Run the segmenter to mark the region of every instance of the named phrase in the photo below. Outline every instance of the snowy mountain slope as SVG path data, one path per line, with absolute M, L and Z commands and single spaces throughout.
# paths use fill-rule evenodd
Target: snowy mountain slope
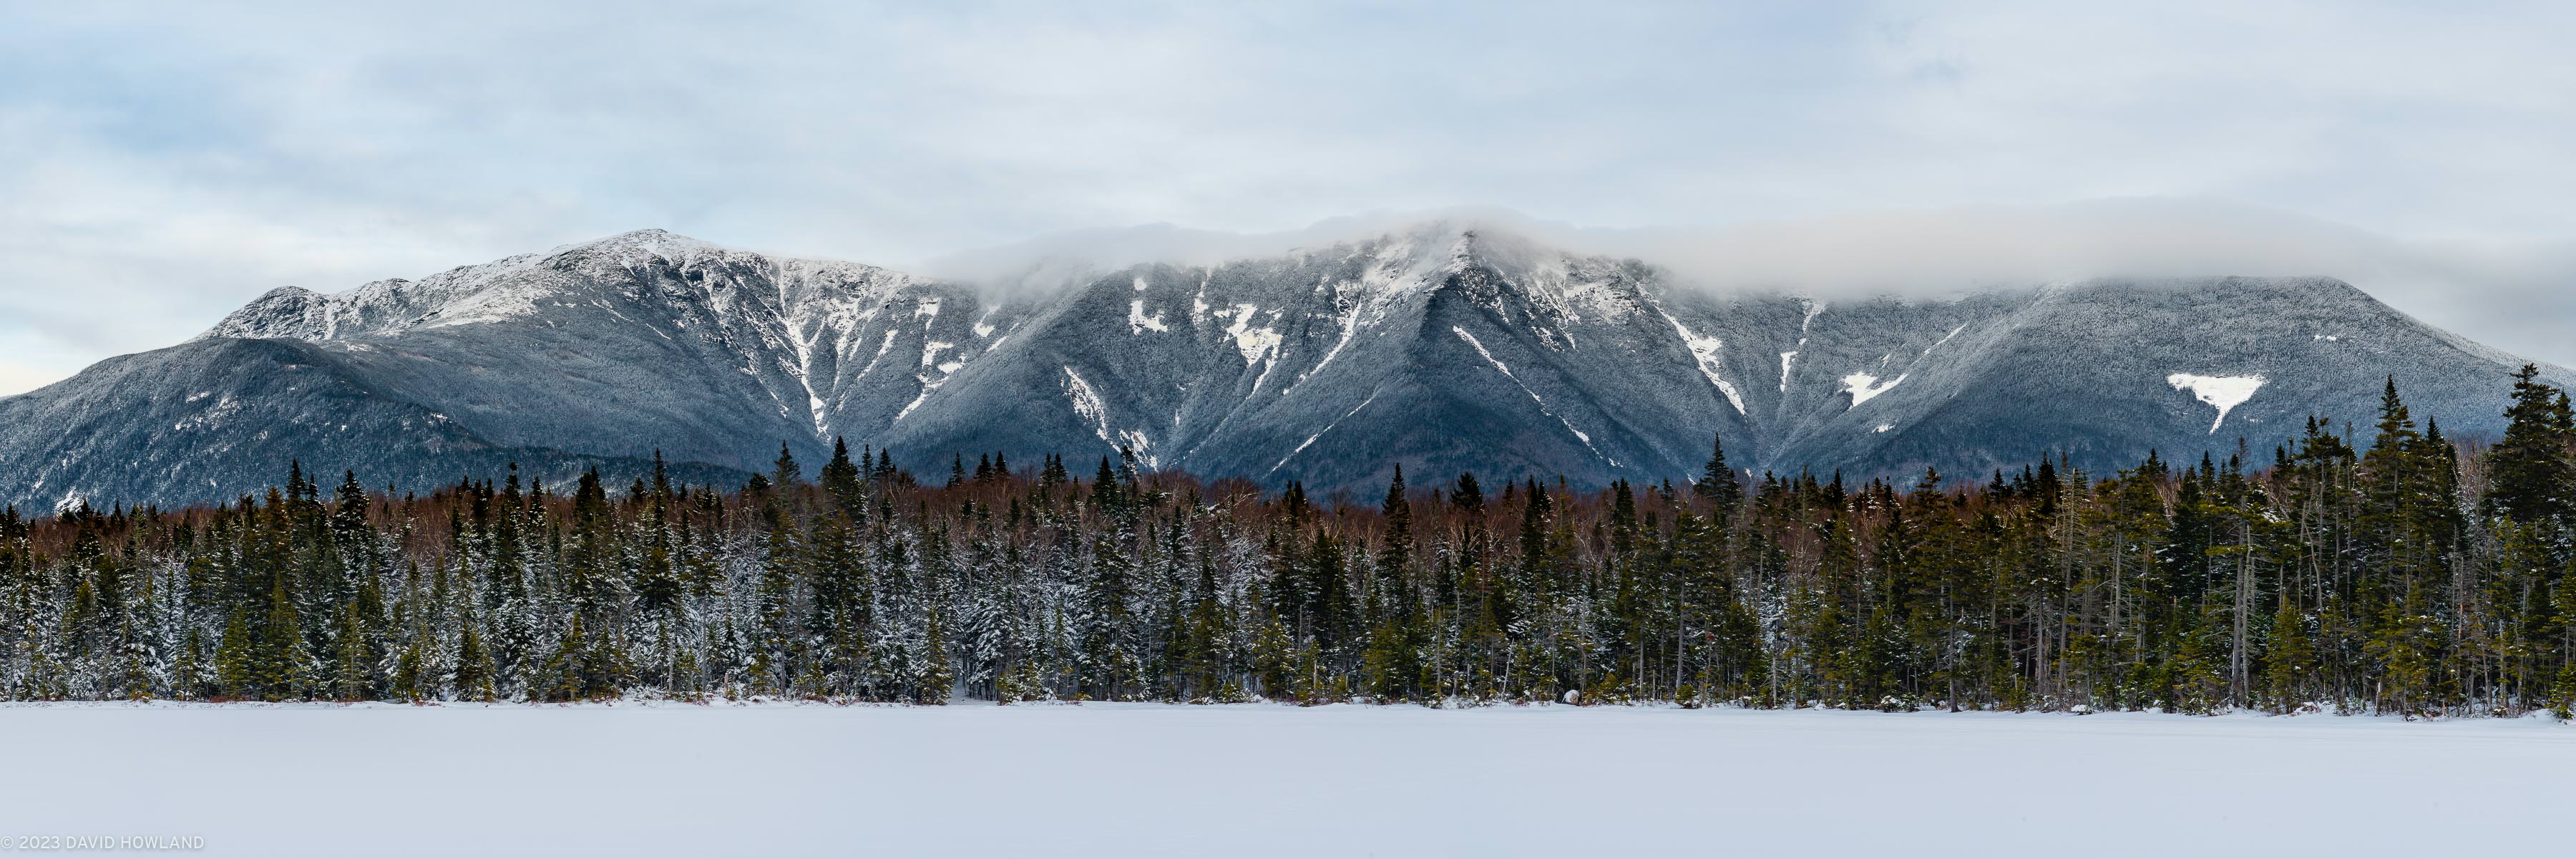
M 1976 474 L 2061 451 L 2094 468 L 2132 464 L 2153 447 L 2173 460 L 2234 451 L 2239 435 L 2260 453 L 2317 414 L 2359 422 L 2371 417 L 2383 375 L 2395 374 L 2417 412 L 2456 432 L 2494 432 L 2514 359 L 2411 320 L 2337 280 L 2228 278 L 2064 283 L 1939 300 L 1822 301 L 1785 295 L 1716 295 L 1681 285 L 1650 263 L 1577 254 L 1462 222 L 1435 221 L 1373 237 L 1213 265 L 1145 264 L 1089 273 L 1056 290 L 1007 293 L 855 264 L 772 258 L 650 230 L 328 295 L 288 287 L 261 297 L 186 345 L 110 360 L 58 385 L 0 401 L 0 501 L 43 508 L 73 497 L 164 502 L 226 498 L 273 482 L 289 457 L 382 480 L 447 479 L 519 458 L 534 468 L 600 460 L 622 474 L 659 452 L 714 479 L 764 469 L 782 441 L 815 464 L 836 436 L 891 448 L 905 465 L 935 473 L 953 454 L 1001 451 L 1026 463 L 1053 451 L 1080 461 L 1129 447 L 1149 466 L 1329 489 L 1375 485 L 1399 461 L 1425 481 L 1469 470 L 1494 478 L 1661 479 L 1694 473 L 1714 432 L 1740 465 L 1757 470 Z
M 1860 461 L 1898 472 L 1936 466 L 1953 474 L 2023 464 L 2034 450 L 2060 449 L 2091 466 L 2133 464 L 2153 449 L 2184 460 L 2212 450 L 2223 459 L 2243 437 L 2261 462 L 2274 442 L 2299 434 L 2308 415 L 2363 424 L 2375 418 L 2382 380 L 2394 374 L 2417 421 L 2436 420 L 2455 433 L 2497 433 L 2512 360 L 2461 348 L 2457 339 L 2386 307 L 2348 285 L 2328 279 L 2213 278 L 2155 283 L 2093 282 L 2042 289 L 2008 316 L 1971 325 L 1949 345 L 1958 364 L 1926 366 L 1897 388 L 1851 408 L 1851 417 L 1798 445 L 1791 457 L 1809 463 Z M 1895 428 L 1867 439 L 1860 424 Z
M 418 282 L 380 281 L 341 297 L 278 291 L 233 315 L 202 338 L 273 337 L 315 341 L 336 350 L 405 399 L 444 409 L 502 444 L 537 445 L 572 439 L 601 452 L 644 457 L 661 448 L 670 456 L 736 467 L 759 467 L 782 439 L 812 455 L 826 448 L 829 434 L 875 434 L 989 339 L 1013 321 L 980 309 L 975 292 L 865 266 L 765 258 L 651 230 L 528 257 L 453 270 Z
M 1739 463 L 1756 468 L 1975 474 L 2060 450 L 2095 468 L 2132 464 L 2156 448 L 2173 458 L 2232 452 L 2240 435 L 2259 450 L 2295 432 L 2309 413 L 2359 421 L 2372 415 L 2383 375 L 2396 374 L 2417 412 L 2463 432 L 2494 431 L 2512 360 L 2411 320 L 2337 280 L 2221 278 L 2150 282 L 2108 280 L 1989 292 L 1945 301 L 1822 302 L 1788 296 L 1715 297 L 1670 285 L 1651 265 L 1559 253 L 1512 237 L 1435 224 L 1405 234 L 1283 257 L 1198 269 L 1146 265 L 1097 277 L 1031 324 L 1024 351 L 1007 350 L 887 438 L 900 450 L 1017 450 L 1128 444 L 1156 466 L 1337 487 L 1381 481 L 1394 460 L 1433 475 L 1465 470 L 1599 482 L 1616 476 L 1656 479 L 1692 471 L 1711 432 L 1725 435 Z M 1008 392 L 1024 392 L 1009 423 L 979 421 Z M 2244 389 L 2222 418 L 2206 390 Z
M 280 482 L 287 459 L 300 459 L 321 476 L 354 467 L 371 486 L 424 487 L 468 475 L 498 475 L 516 461 L 534 478 L 561 483 L 594 466 L 621 477 L 645 474 L 651 461 L 540 445 L 514 446 L 493 443 L 448 415 L 389 393 L 335 349 L 293 340 L 211 339 L 105 361 L 36 394 L 0 399 L 0 468 L 6 503 L 46 511 L 69 505 L 230 499 Z M 741 479 L 740 471 L 683 462 L 673 469 L 679 479 L 695 481 Z

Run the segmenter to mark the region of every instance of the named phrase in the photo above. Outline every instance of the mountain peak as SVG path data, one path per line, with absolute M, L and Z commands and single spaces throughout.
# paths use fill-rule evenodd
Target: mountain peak
M 725 253 L 729 250 L 713 243 L 678 234 L 659 228 L 645 228 L 557 248 L 546 256 L 553 258 L 576 255 L 611 256 L 630 259 L 640 255 L 678 261 L 696 256 Z
M 192 340 L 228 337 L 241 338 L 296 336 L 313 327 L 311 320 L 318 314 L 325 314 L 331 297 L 299 286 L 287 285 L 267 291 Z

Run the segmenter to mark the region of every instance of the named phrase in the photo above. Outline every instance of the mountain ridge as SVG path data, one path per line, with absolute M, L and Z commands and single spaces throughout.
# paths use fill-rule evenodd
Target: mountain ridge
M 660 453 L 712 481 L 764 470 L 780 444 L 813 463 L 839 438 L 891 449 L 905 466 L 932 471 L 960 453 L 1111 455 L 1125 447 L 1149 467 L 1330 489 L 1371 485 L 1401 462 L 1424 474 L 1652 481 L 1695 473 L 1712 434 L 1749 470 L 1978 474 L 2056 454 L 2099 467 L 2235 446 L 2269 447 L 2307 413 L 2356 420 L 2375 404 L 2381 376 L 2395 375 L 2419 413 L 2461 433 L 2493 430 L 2515 358 L 2417 321 L 2334 278 L 2109 278 L 2001 288 L 1940 299 L 1836 299 L 1698 290 L 1648 261 L 1574 252 L 1464 219 L 1439 219 L 1376 235 L 1215 264 L 1146 263 L 1088 270 L 1056 289 L 998 289 L 855 263 L 766 256 L 650 229 L 327 294 L 286 286 L 260 296 L 183 345 L 107 360 L 60 384 L 0 401 L 0 501 L 42 507 L 72 496 L 164 502 L 220 499 L 272 479 L 285 460 L 424 478 L 528 451 L 535 471 L 591 457 L 624 474 Z M 328 397 L 286 382 L 321 366 Z M 2244 391 L 2222 410 L 2205 397 L 2213 386 Z M 189 372 L 189 361 L 228 368 L 229 376 Z

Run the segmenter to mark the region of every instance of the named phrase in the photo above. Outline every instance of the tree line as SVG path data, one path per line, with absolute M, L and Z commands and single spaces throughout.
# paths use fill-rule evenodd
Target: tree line
M 1909 484 L 1738 472 L 1718 445 L 1696 478 L 1583 492 L 1529 478 L 1488 487 L 1471 473 L 1412 486 L 1399 466 L 1377 504 L 1318 502 L 1304 490 L 1141 472 L 1133 454 L 1102 458 L 1086 482 L 1058 455 L 1021 470 L 999 455 L 955 460 L 945 482 L 917 479 L 880 450 L 841 443 L 812 479 L 783 447 L 773 470 L 740 487 L 674 486 L 662 472 L 614 490 L 591 471 L 569 486 L 467 479 L 425 494 L 369 489 L 349 472 L 327 497 L 300 464 L 262 497 L 177 510 L 82 507 L 40 519 L 0 512 L 0 687 L 10 699 L 541 701 L 766 697 L 935 704 L 960 699 L 1481 703 L 1671 701 L 1683 706 L 2323 711 L 2504 716 L 2576 705 L 2576 429 L 2565 392 L 2517 373 L 2500 441 L 2468 448 L 2411 419 L 2392 379 L 2368 440 L 2319 419 L 2263 462 L 2250 453 L 2089 473 L 2059 457 L 1965 481 L 1928 472 Z

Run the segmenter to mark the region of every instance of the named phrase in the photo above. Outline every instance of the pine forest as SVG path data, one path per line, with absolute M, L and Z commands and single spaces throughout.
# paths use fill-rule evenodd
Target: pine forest
M 1556 482 L 1394 473 L 1380 500 L 1141 471 L 1133 455 L 1091 463 L 959 455 L 943 480 L 894 469 L 886 452 L 845 444 L 811 476 L 783 450 L 773 472 L 737 487 L 503 479 L 397 491 L 282 463 L 285 486 L 218 506 L 0 513 L 0 688 L 14 700 L 527 701 L 774 699 L 925 704 L 1041 701 L 1557 703 L 1672 702 L 1684 707 L 2335 712 L 2468 717 L 2569 709 L 2576 697 L 2576 437 L 2567 396 L 2524 369 L 2505 408 L 2510 428 L 2490 444 L 2465 445 L 2411 419 L 2392 380 L 2370 428 L 2313 418 L 2300 438 L 2272 450 L 2087 473 L 2056 457 L 2010 472 L 1848 484 L 1838 475 L 1745 475 L 1714 445 L 1704 474 L 1582 492 Z

